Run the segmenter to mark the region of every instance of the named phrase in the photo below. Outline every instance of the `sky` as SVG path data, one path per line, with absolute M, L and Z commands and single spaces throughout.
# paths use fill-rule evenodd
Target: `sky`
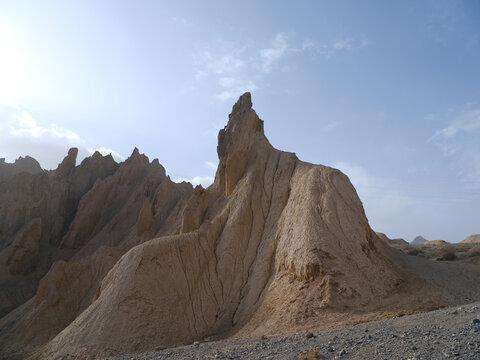
M 0 0 L 0 156 L 11 162 L 20 156 L 33 155 L 45 169 L 55 168 L 72 146 L 80 148 L 78 161 L 97 150 L 122 162 L 137 147 L 151 159 L 158 158 L 172 180 L 206 184 L 212 183 L 218 161 L 216 150 L 218 130 L 225 126 L 234 101 L 244 92 L 251 91 L 254 108 L 265 123 L 265 133 L 275 148 L 296 153 L 301 160 L 335 167 L 347 174 L 357 190 L 372 228 L 392 238 L 402 237 L 409 241 L 418 235 L 455 242 L 480 231 L 480 1 L 466 1 L 248 1 L 10 1 Z

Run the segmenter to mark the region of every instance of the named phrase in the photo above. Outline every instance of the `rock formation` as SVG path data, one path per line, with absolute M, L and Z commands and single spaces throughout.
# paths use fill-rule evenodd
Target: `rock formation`
M 410 243 L 410 244 L 415 245 L 421 244 L 427 242 L 428 240 L 421 236 L 418 236 L 414 238 Z
M 388 238 L 385 234 L 380 232 L 376 232 L 376 235 L 382 240 L 386 243 L 391 246 L 401 247 L 402 246 L 407 246 L 409 243 L 405 240 L 402 238 L 398 238 L 392 239 Z
M 476 243 L 480 244 L 480 234 L 472 234 L 462 241 L 461 242 L 461 243 L 478 244 Z
M 347 176 L 333 168 L 301 162 L 293 153 L 280 152 L 271 146 L 264 134 L 264 125 L 252 108 L 250 93 L 246 93 L 234 104 L 227 126 L 219 132 L 217 149 L 219 161 L 214 183 L 206 189 L 198 185 L 191 194 L 189 184 L 172 184 L 163 171 L 136 151 L 110 176 L 97 182 L 81 199 L 74 217 L 58 243 L 57 258 L 68 257 L 69 261 L 56 261 L 41 281 L 35 296 L 0 320 L 0 349 L 9 356 L 32 354 L 31 359 L 81 359 L 150 350 L 158 346 L 169 347 L 211 337 L 260 335 L 339 325 L 439 307 L 449 302 L 442 291 L 396 265 L 393 249 L 385 245 L 370 228 L 361 203 Z M 60 166 L 63 177 L 76 171 L 68 161 Z M 29 244 L 34 240 L 17 240 Z
M 23 355 L 50 340 L 87 308 L 94 298 L 100 281 L 126 251 L 132 247 L 155 236 L 174 233 L 179 230 L 181 223 L 181 208 L 193 190 L 189 183 L 175 184 L 166 176 L 164 168 L 155 159 L 152 163 L 136 149 L 124 163 L 116 164 L 111 156 L 102 157 L 98 152 L 83 161 L 79 166 L 75 165 L 76 149 L 72 149 L 55 171 L 36 175 L 24 174 L 13 181 L 0 183 L 0 222 L 2 251 L 0 255 L 1 279 L 0 295 L 2 310 L 6 313 L 13 308 L 18 307 L 0 320 L 0 347 L 9 358 Z
M 33 158 L 29 156 L 24 157 L 20 157 L 13 163 L 6 163 L 4 158 L 0 158 L 0 181 L 8 180 L 15 175 L 24 172 L 34 174 L 42 172 L 42 169 L 39 163 Z
M 55 171 L 46 171 L 35 174 L 23 172 L 8 180 L 0 182 L 0 317 L 33 296 L 39 281 L 46 273 L 55 259 L 55 254 L 61 241 L 74 217 L 80 199 L 92 187 L 96 180 L 105 178 L 113 173 L 118 166 L 111 156 L 105 157 L 96 152 L 91 158 L 85 159 L 79 166 L 75 167 L 77 148 L 69 150 L 69 155 L 65 158 Z

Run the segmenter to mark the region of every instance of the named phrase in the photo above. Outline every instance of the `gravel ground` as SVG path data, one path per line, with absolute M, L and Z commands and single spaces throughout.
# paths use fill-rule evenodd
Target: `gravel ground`
M 470 304 L 390 319 L 365 323 L 341 329 L 332 329 L 309 333 L 301 333 L 285 336 L 234 339 L 212 342 L 196 342 L 191 345 L 154 352 L 108 358 L 112 360 L 190 359 L 297 359 L 300 355 L 307 354 L 311 349 L 323 354 L 323 359 L 442 359 L 446 358 L 463 359 L 480 359 L 480 302 L 475 302 Z

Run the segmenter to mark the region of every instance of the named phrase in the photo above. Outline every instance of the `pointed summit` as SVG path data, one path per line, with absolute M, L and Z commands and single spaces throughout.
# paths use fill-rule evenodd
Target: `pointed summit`
M 218 179 L 220 188 L 224 188 L 225 195 L 231 194 L 238 180 L 241 176 L 248 162 L 256 158 L 257 153 L 262 153 L 271 148 L 271 146 L 265 136 L 263 122 L 252 108 L 251 94 L 247 92 L 240 97 L 233 107 L 227 125 L 219 131 L 217 151 L 220 162 L 219 166 Z
M 59 173 L 63 174 L 64 176 L 68 176 L 75 167 L 76 165 L 76 160 L 78 153 L 78 148 L 72 147 L 74 148 L 70 148 L 67 155 L 59 165 L 56 171 Z
M 228 116 L 231 117 L 236 114 L 240 114 L 252 108 L 251 93 L 247 92 L 242 95 L 239 98 L 232 108 L 232 113 Z

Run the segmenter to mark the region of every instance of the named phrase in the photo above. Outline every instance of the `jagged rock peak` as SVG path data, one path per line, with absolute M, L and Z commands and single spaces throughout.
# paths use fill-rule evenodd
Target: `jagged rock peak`
M 231 117 L 236 114 L 240 114 L 252 108 L 251 93 L 247 92 L 245 93 L 239 97 L 238 101 L 233 105 L 232 112 L 229 116 Z
M 59 165 L 56 171 L 66 176 L 69 175 L 76 165 L 76 160 L 78 153 L 78 148 L 74 147 L 70 148 L 67 155 Z
M 252 108 L 251 94 L 247 92 L 240 97 L 233 107 L 227 124 L 224 129 L 219 130 L 217 152 L 220 159 L 226 156 L 227 152 L 249 148 L 251 144 L 255 139 L 255 135 L 262 135 L 259 137 L 265 140 L 263 122 Z
M 138 148 L 136 146 L 128 159 L 127 158 L 126 163 L 129 162 L 142 162 L 148 165 L 149 161 L 148 157 L 144 154 L 142 154 L 140 153 Z

